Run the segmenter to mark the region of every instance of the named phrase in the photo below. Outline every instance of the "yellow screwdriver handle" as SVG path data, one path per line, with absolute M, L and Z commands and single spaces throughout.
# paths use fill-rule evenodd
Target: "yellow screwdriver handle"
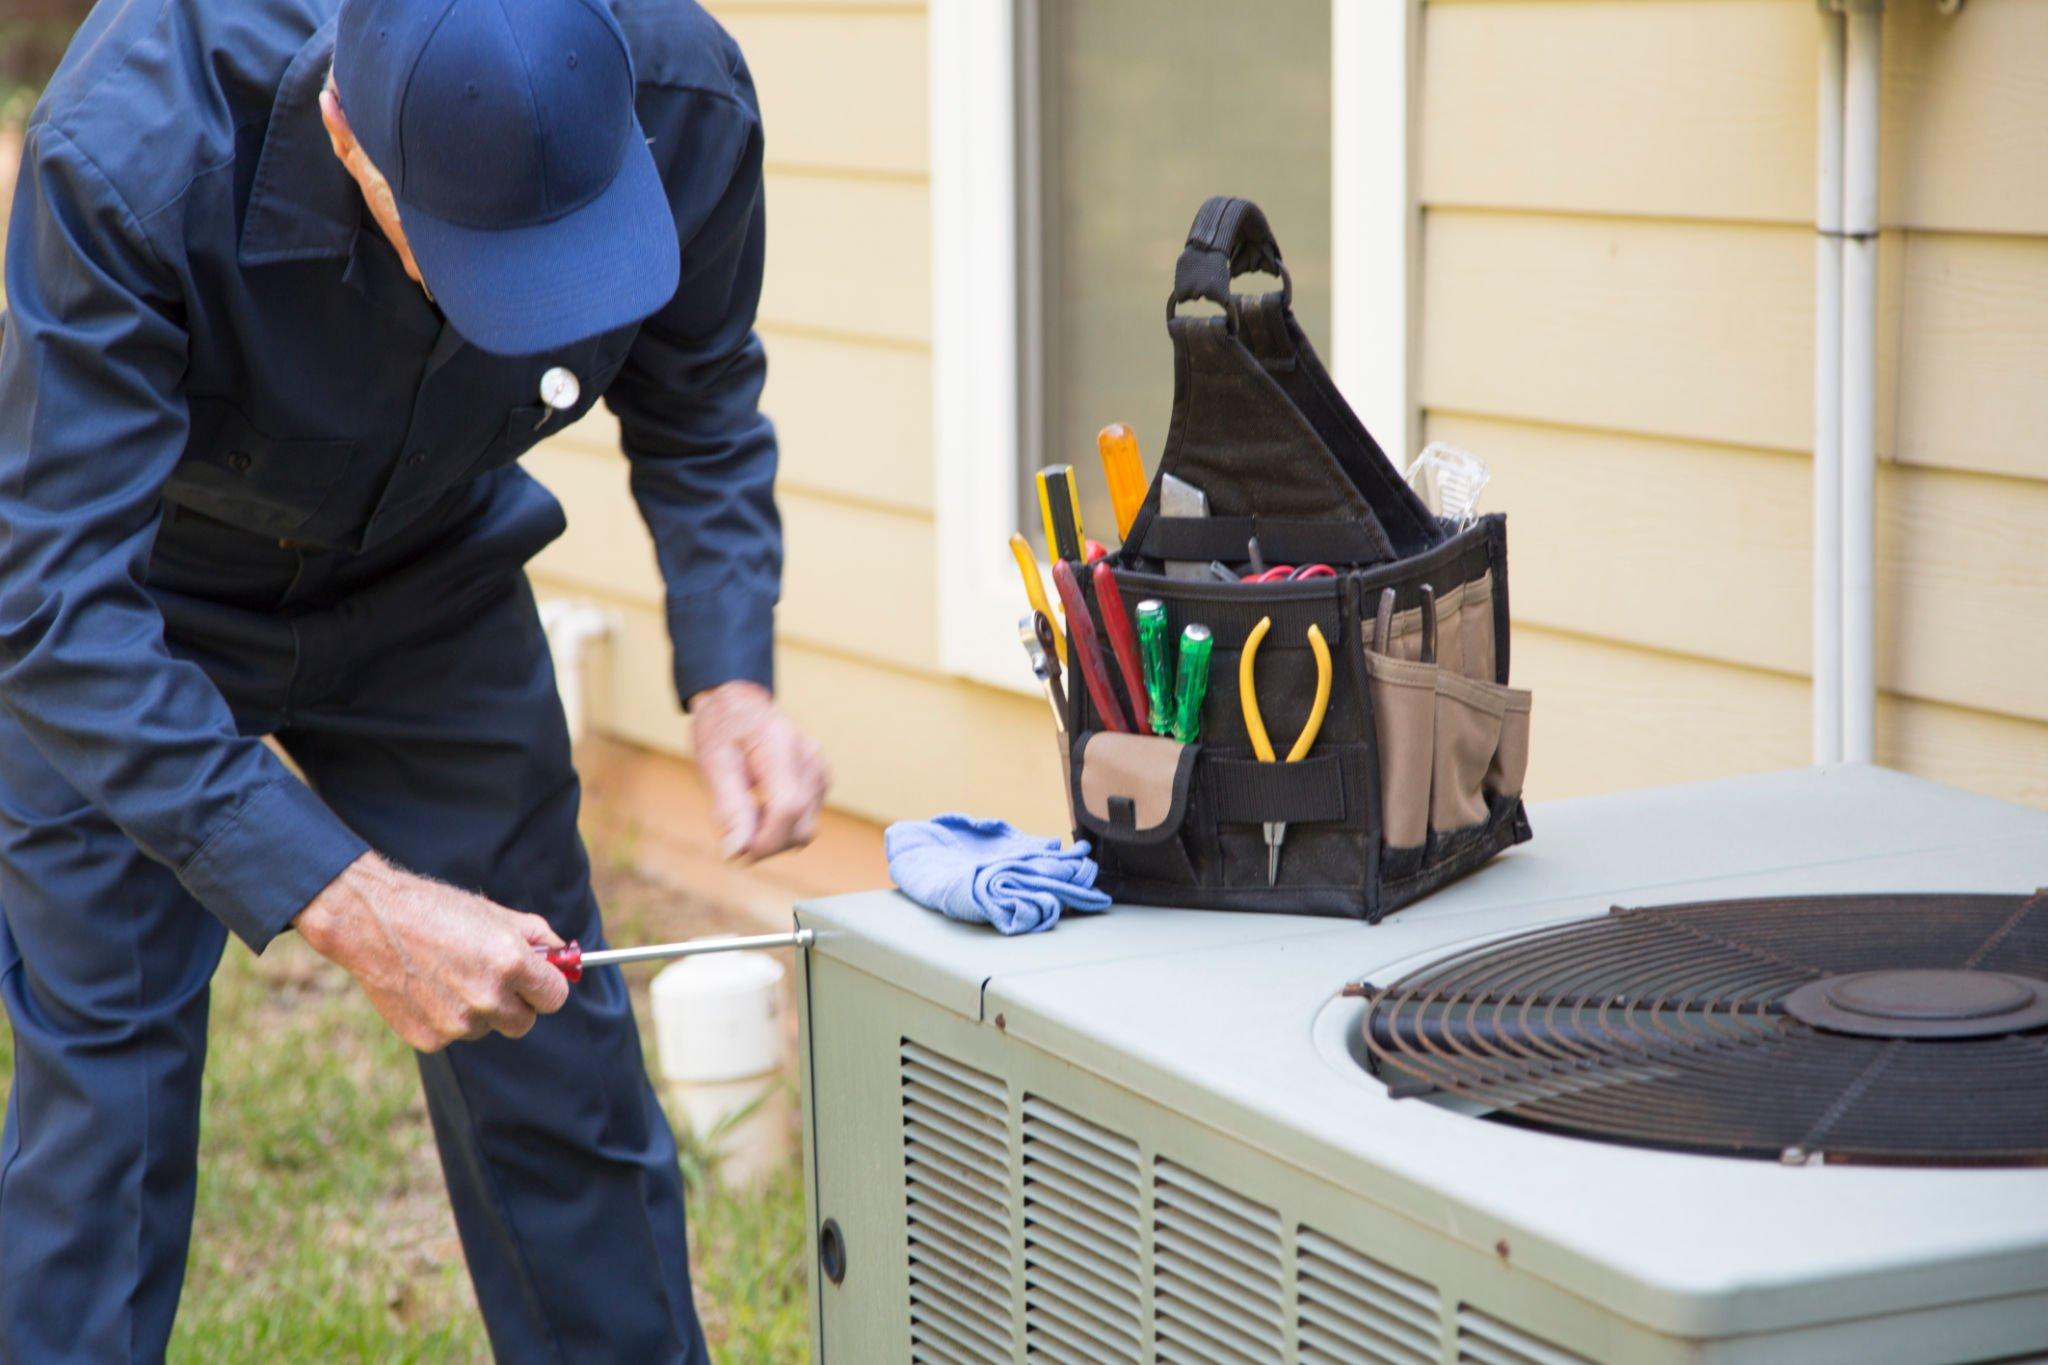
M 1258 648 L 1271 626 L 1271 617 L 1262 617 L 1247 637 L 1240 656 L 1238 681 L 1241 710 L 1251 744 L 1258 761 L 1275 762 L 1276 756 L 1261 715 L 1256 693 L 1255 661 Z
M 1067 657 L 1065 633 L 1060 629 L 1061 618 L 1055 614 L 1048 599 L 1035 555 L 1026 537 L 1019 532 L 1010 537 L 1009 545 L 1021 575 L 1029 604 L 1035 612 L 1042 613 L 1053 627 L 1053 640 L 1060 662 L 1064 667 Z

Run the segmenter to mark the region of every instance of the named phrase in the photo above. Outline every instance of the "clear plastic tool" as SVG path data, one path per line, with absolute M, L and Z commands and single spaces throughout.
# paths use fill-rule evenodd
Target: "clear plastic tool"
M 1434 515 L 1451 520 L 1461 528 L 1473 522 L 1481 492 L 1490 480 L 1490 471 L 1484 460 L 1464 449 L 1441 442 L 1431 442 L 1411 464 L 1405 479 Z

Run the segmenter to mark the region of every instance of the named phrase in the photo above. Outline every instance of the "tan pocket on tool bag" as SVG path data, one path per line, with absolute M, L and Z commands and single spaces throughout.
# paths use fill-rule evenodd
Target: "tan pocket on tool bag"
M 1437 670 L 1434 751 L 1430 813 L 1431 829 L 1441 835 L 1484 822 L 1489 812 L 1483 784 L 1499 747 L 1508 700 L 1508 689 L 1467 679 L 1444 669 Z
M 1447 670 L 1475 680 L 1492 683 L 1496 678 L 1492 575 L 1490 571 L 1479 578 L 1455 586 L 1434 599 L 1437 631 L 1435 661 Z M 1400 659 L 1417 660 L 1425 658 L 1425 633 L 1422 608 L 1414 607 L 1391 616 L 1386 653 Z
M 1421 661 L 1424 651 L 1423 613 L 1419 606 L 1392 615 L 1384 646 L 1384 653 L 1393 659 L 1409 662 Z
M 1133 877 L 1182 885 L 1194 883 L 1194 870 L 1182 837 L 1198 745 L 1182 745 L 1167 737 L 1113 732 L 1090 732 L 1079 737 L 1075 750 L 1071 788 L 1077 824 L 1096 839 L 1098 859 Z
M 1526 690 L 1506 689 L 1506 708 L 1503 716 L 1500 739 L 1485 779 L 1484 790 L 1487 795 L 1519 796 L 1523 788 L 1529 755 L 1532 694 Z
M 1496 682 L 1496 657 L 1494 625 L 1493 578 L 1490 571 L 1463 585 L 1457 612 L 1458 654 L 1451 653 L 1448 644 L 1440 648 L 1440 663 L 1455 666 L 1465 677 L 1488 683 Z
M 1382 838 L 1390 848 L 1414 848 L 1425 843 L 1430 820 L 1437 682 L 1437 667 L 1367 650 L 1366 660 L 1378 754 Z

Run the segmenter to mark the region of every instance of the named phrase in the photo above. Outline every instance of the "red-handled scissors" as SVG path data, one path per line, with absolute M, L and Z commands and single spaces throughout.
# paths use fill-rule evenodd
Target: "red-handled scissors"
M 1336 571 L 1328 563 L 1313 563 L 1298 567 L 1287 565 L 1277 565 L 1242 576 L 1242 582 L 1264 584 L 1336 577 Z

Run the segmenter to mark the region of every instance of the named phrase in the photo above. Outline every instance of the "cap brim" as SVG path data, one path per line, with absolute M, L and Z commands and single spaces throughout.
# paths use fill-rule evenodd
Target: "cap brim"
M 554 220 L 527 227 L 487 230 L 448 223 L 400 200 L 402 226 L 428 288 L 451 324 L 470 344 L 504 356 L 537 354 L 638 322 L 665 306 L 675 292 L 680 272 L 677 228 L 659 173 L 636 120 L 624 161 L 610 185 L 590 202 Z

